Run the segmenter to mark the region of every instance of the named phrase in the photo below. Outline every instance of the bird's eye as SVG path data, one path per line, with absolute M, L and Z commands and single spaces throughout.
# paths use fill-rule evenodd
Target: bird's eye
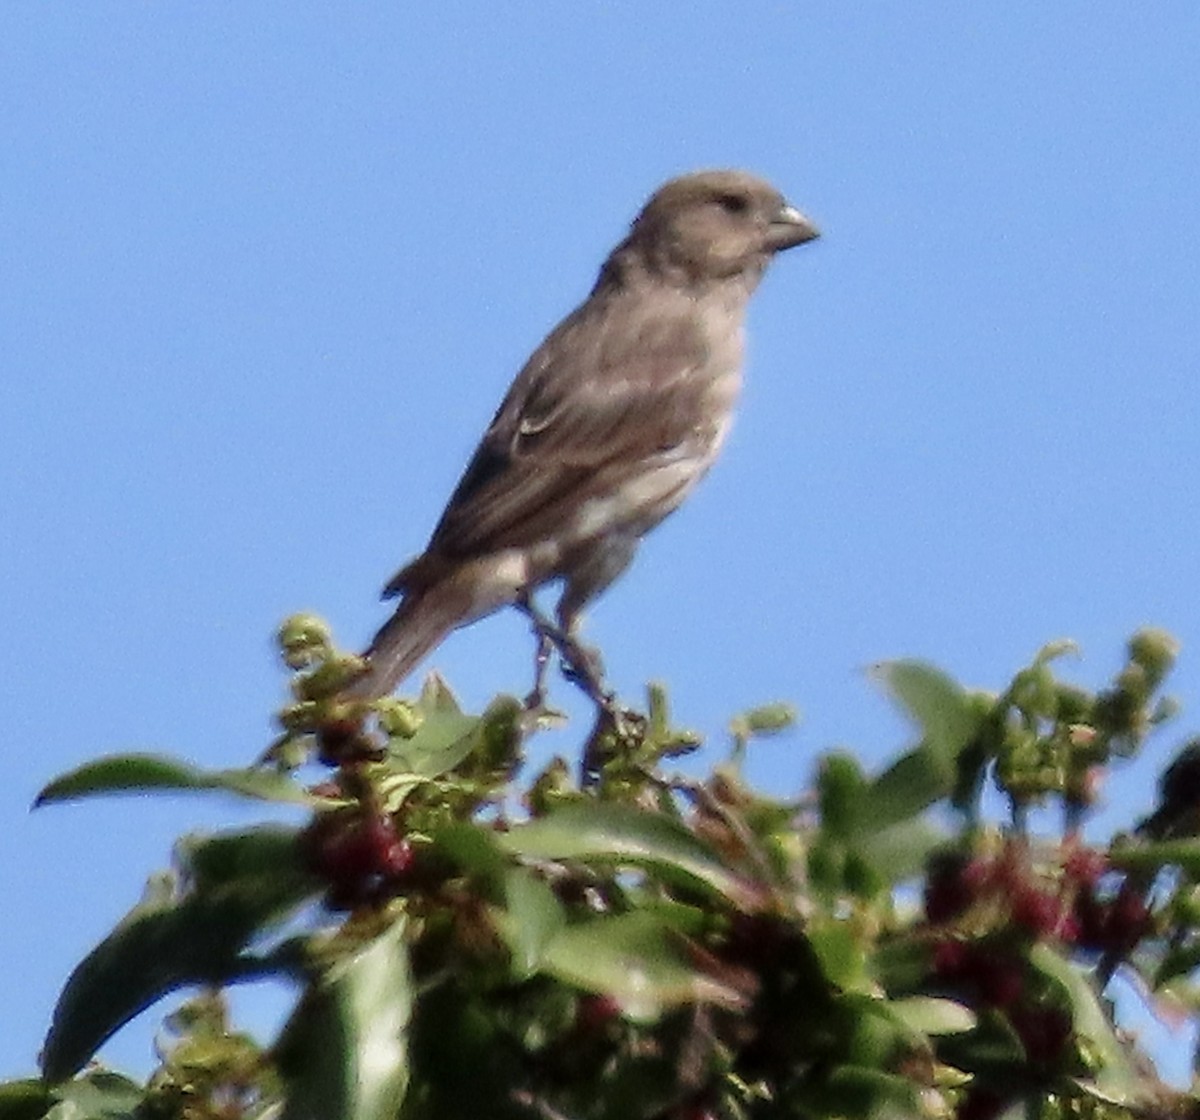
M 719 204 L 727 213 L 734 214 L 741 214 L 746 212 L 749 206 L 749 200 L 743 195 L 732 193 L 726 193 L 718 196 L 717 200 Z

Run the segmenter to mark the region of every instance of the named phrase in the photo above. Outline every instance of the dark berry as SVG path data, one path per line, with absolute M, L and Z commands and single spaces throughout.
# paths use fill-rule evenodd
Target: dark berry
M 1076 929 L 1075 944 L 1086 950 L 1102 951 L 1107 946 L 1107 928 L 1109 913 L 1109 905 L 1100 900 L 1091 886 L 1079 890 L 1075 896 L 1072 913 Z
M 587 1032 L 599 1031 L 621 1015 L 621 1005 L 610 995 L 586 995 L 579 998 L 576 1010 L 576 1025 Z
M 992 1120 L 1000 1114 L 1009 1102 L 1004 1097 L 994 1091 L 974 1084 L 959 1103 L 956 1113 L 957 1120 Z
M 1016 1003 L 1025 991 L 1025 971 L 1021 963 L 1014 958 L 1001 956 L 984 957 L 974 965 L 973 975 L 983 1001 L 993 1007 L 1006 1008 Z
M 393 820 L 385 814 L 374 814 L 364 818 L 346 811 L 321 815 L 310 828 L 307 841 L 310 863 L 314 870 L 328 881 L 336 897 L 339 909 L 347 908 L 344 903 L 375 896 L 380 880 L 393 880 L 408 872 L 413 862 L 411 843 L 397 835 Z
M 1061 901 L 1057 895 L 1027 885 L 1013 897 L 1011 912 L 1014 923 L 1036 938 L 1059 936 L 1067 916 Z
M 1072 1032 L 1072 1022 L 1068 1013 L 1055 1007 L 1019 1006 L 1008 1010 L 1008 1017 L 1020 1039 L 1030 1062 L 1043 1067 L 1056 1065 L 1061 1059 Z
M 990 870 L 985 861 L 969 858 L 959 852 L 937 857 L 931 864 L 927 878 L 924 896 L 925 913 L 930 922 L 939 923 L 949 922 L 961 915 L 977 901 L 986 886 Z
M 353 719 L 328 720 L 318 728 L 318 758 L 324 765 L 335 766 L 360 753 L 360 741 L 362 737 L 362 728 L 361 721 Z
M 1143 892 L 1139 887 L 1127 882 L 1122 887 L 1110 908 L 1106 924 L 1106 948 L 1111 951 L 1126 953 L 1133 948 L 1149 929 L 1150 919 L 1149 912 Z

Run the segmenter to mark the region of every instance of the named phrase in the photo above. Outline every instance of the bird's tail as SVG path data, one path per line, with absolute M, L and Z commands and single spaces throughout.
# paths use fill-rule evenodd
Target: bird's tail
M 454 629 L 465 622 L 463 604 L 445 587 L 434 586 L 425 592 L 408 594 L 389 620 L 382 626 L 363 655 L 367 663 L 366 671 L 341 693 L 348 699 L 370 700 L 389 694 L 407 677 L 420 661 Z

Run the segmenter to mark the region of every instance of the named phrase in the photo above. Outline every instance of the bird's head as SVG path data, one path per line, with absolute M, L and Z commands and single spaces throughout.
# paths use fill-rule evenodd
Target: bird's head
M 648 201 L 634 222 L 623 246 L 637 251 L 648 266 L 657 272 L 680 275 L 695 283 L 742 275 L 756 280 L 773 254 L 819 237 L 817 227 L 767 182 L 738 169 L 695 172 L 666 182 Z

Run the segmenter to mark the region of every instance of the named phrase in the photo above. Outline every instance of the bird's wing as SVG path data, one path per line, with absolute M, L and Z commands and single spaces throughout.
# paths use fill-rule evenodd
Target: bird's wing
M 703 370 L 710 352 L 704 335 L 691 311 L 651 316 L 635 305 L 608 307 L 585 304 L 549 336 L 516 379 L 454 492 L 430 542 L 429 551 L 444 557 L 461 557 L 530 544 L 552 533 L 588 498 L 610 492 L 646 463 L 697 437 L 713 424 L 705 406 Z

